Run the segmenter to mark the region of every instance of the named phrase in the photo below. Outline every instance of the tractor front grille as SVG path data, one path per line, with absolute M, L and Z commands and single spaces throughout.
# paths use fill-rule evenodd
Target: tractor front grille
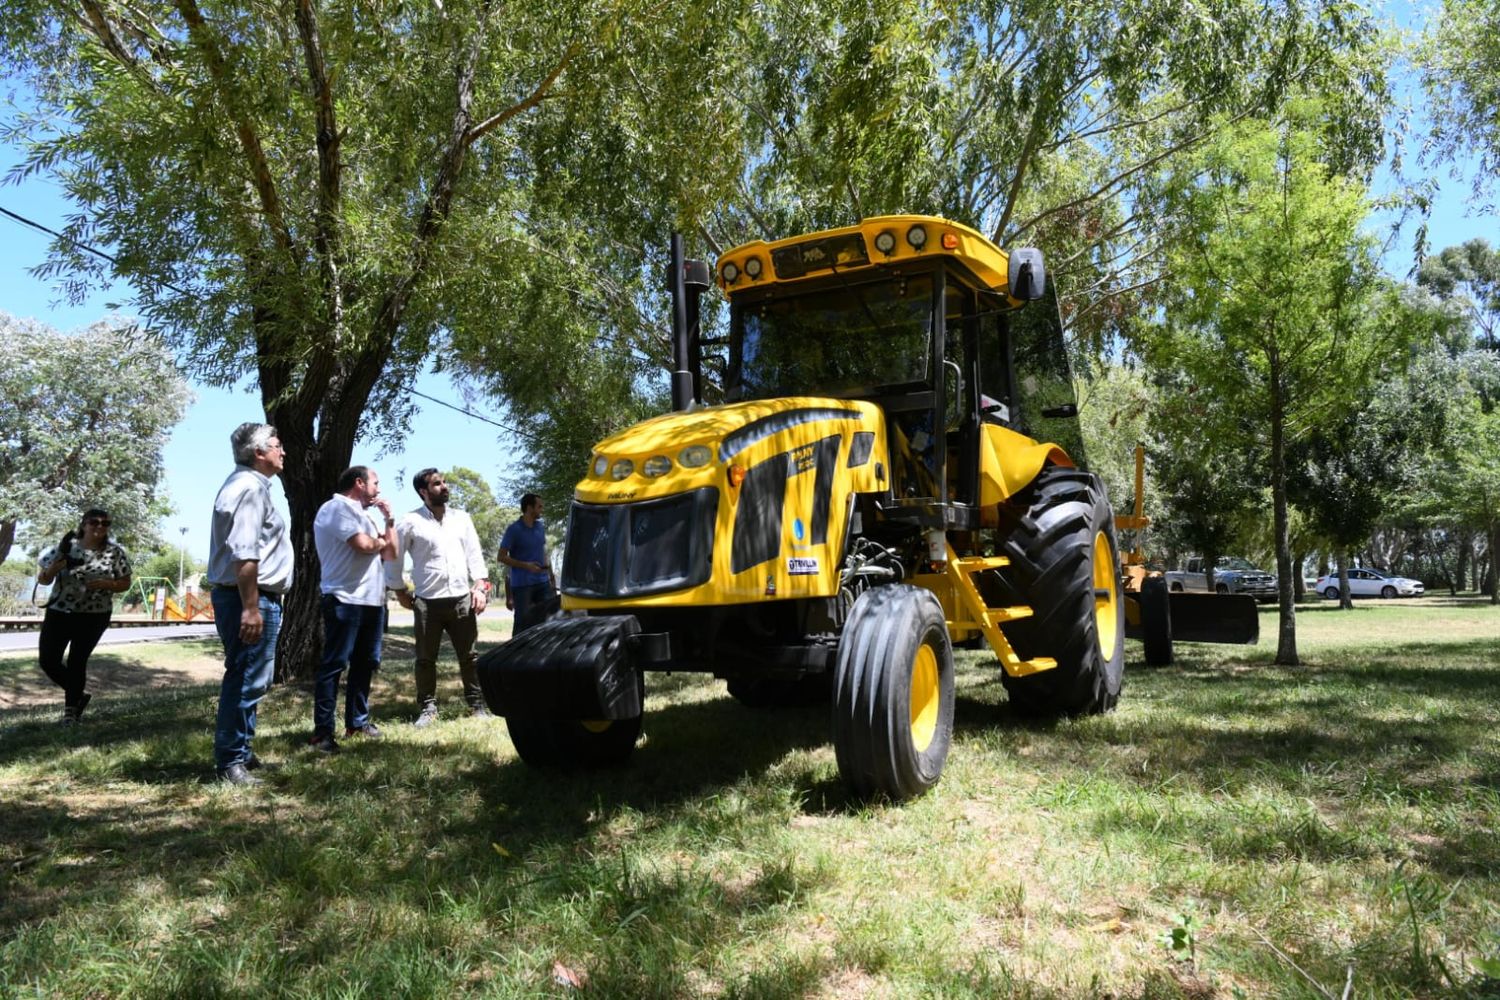
M 561 584 L 564 593 L 587 598 L 636 597 L 695 586 L 708 581 L 712 568 L 713 536 L 719 492 L 711 487 L 672 496 L 626 504 L 598 505 L 574 501 L 571 505 Z

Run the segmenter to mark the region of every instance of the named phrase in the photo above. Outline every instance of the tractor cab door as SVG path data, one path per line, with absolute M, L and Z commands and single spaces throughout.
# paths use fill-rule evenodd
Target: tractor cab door
M 980 365 L 980 389 L 979 410 L 982 420 L 999 423 L 1039 441 L 1059 444 L 1079 468 L 1087 468 L 1076 393 L 1055 287 L 1048 275 L 1044 297 L 1010 312 L 982 317 L 979 341 Z

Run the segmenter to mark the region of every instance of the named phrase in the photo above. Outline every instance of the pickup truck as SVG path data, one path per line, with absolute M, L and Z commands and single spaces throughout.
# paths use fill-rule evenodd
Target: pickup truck
M 1258 602 L 1276 601 L 1278 595 L 1276 575 L 1265 572 L 1241 557 L 1221 557 L 1215 565 L 1213 591 L 1222 594 L 1242 594 L 1251 596 Z M 1202 559 L 1196 557 L 1188 559 L 1186 570 L 1170 571 L 1165 574 L 1169 590 L 1173 592 L 1209 592 Z

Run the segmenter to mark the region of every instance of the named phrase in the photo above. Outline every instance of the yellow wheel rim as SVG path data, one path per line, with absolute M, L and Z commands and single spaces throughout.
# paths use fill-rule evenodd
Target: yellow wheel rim
M 1121 627 L 1120 618 L 1121 608 L 1113 547 L 1105 532 L 1096 533 L 1093 555 L 1093 580 L 1096 633 L 1102 655 L 1107 660 L 1113 656 Z
M 609 729 L 612 724 L 612 720 L 581 720 L 580 725 L 587 731 L 593 733 L 601 733 Z
M 939 711 L 940 691 L 939 674 L 936 654 L 930 645 L 924 642 L 919 646 L 912 668 L 910 688 L 910 722 L 912 742 L 917 752 L 924 752 L 932 742 L 936 730 Z

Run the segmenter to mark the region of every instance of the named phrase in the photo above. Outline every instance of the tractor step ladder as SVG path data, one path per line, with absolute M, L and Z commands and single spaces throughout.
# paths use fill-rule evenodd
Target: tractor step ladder
M 973 574 L 1010 565 L 1010 560 L 1003 556 L 981 557 L 958 557 L 949 544 L 946 573 L 950 580 L 963 617 L 950 623 L 950 627 L 979 630 L 985 637 L 1001 662 L 1007 674 L 1014 676 L 1024 676 L 1056 668 L 1056 659 L 1045 657 L 1023 660 L 1013 649 L 999 625 L 1033 615 L 1033 608 L 1025 606 L 992 607 L 986 604 L 973 579 Z

